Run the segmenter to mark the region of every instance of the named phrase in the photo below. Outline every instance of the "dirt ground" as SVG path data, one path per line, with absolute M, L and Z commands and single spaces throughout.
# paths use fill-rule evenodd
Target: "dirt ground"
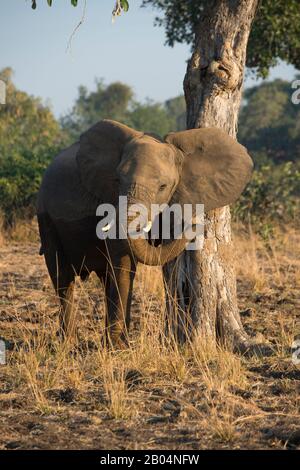
M 0 250 L 0 338 L 5 338 L 7 350 L 7 365 L 0 365 L 0 416 L 1 422 L 0 449 L 210 449 L 214 448 L 235 449 L 300 449 L 300 365 L 293 364 L 290 349 L 295 335 L 300 334 L 300 234 L 292 229 L 280 234 L 268 245 L 254 235 L 240 235 L 236 241 L 239 304 L 243 322 L 248 333 L 261 335 L 270 342 L 274 349 L 274 355 L 266 358 L 239 356 L 209 345 L 188 346 L 182 349 L 163 346 L 159 340 L 163 296 L 158 269 L 148 268 L 140 271 L 133 303 L 133 329 L 132 344 L 128 351 L 110 353 L 103 351 L 101 344 L 103 329 L 103 294 L 94 276 L 87 284 L 77 286 L 76 296 L 79 330 L 78 348 L 71 351 L 64 349 L 55 337 L 57 327 L 58 307 L 37 243 L 6 243 Z

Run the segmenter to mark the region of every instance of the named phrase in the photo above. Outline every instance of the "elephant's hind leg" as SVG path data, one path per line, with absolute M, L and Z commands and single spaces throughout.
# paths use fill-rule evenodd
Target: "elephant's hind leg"
M 74 308 L 74 289 L 75 273 L 73 268 L 68 261 L 64 253 L 59 239 L 56 233 L 55 228 L 49 219 L 39 220 L 40 230 L 44 255 L 49 274 L 57 295 L 59 298 L 61 306 L 59 318 L 60 322 L 59 334 L 63 339 L 74 340 L 76 323 L 76 311 Z
M 46 262 L 48 267 L 49 273 L 61 305 L 59 317 L 60 324 L 59 331 L 59 336 L 66 340 L 72 340 L 75 338 L 76 324 L 76 310 L 74 307 L 74 291 L 75 275 L 71 266 L 66 263 L 63 255 L 60 251 L 56 251 L 55 256 L 55 266 L 54 264 L 53 253 L 48 255 L 45 254 Z M 51 258 L 47 262 L 47 257 Z

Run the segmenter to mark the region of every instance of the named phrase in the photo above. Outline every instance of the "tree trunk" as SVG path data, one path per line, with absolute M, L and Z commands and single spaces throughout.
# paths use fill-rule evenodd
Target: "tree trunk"
M 196 251 L 185 251 L 174 261 L 166 265 L 163 269 L 167 296 L 167 325 L 181 342 L 185 341 L 187 336 L 197 334 L 230 344 L 243 351 L 250 347 L 251 343 L 241 323 L 237 302 L 236 287 L 236 279 L 234 270 L 229 206 L 207 213 L 205 224 L 205 236 L 203 249 Z M 259 0 L 218 0 L 210 3 L 199 24 L 194 51 L 188 65 L 184 83 L 185 96 L 187 105 L 187 128 L 210 127 L 222 128 L 232 136 L 236 137 L 238 115 L 241 99 L 247 44 L 252 23 Z

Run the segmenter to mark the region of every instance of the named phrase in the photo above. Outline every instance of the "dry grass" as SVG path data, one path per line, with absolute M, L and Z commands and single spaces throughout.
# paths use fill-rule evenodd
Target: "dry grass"
M 247 230 L 239 230 L 236 239 L 235 249 L 236 257 L 236 266 L 237 276 L 251 282 L 251 287 L 257 292 L 268 292 L 277 287 L 283 288 L 285 286 L 299 288 L 300 284 L 300 266 L 299 231 L 293 228 L 279 229 L 275 232 L 275 236 L 266 241 L 253 232 L 251 225 Z
M 276 238 L 266 243 L 252 232 L 239 230 L 235 240 L 239 295 L 244 326 L 250 334 L 257 332 L 270 340 L 276 348 L 276 356 L 265 359 L 240 357 L 209 343 L 200 342 L 182 347 L 161 341 L 163 297 L 160 270 L 150 268 L 139 269 L 132 309 L 133 318 L 130 348 L 124 351 L 108 352 L 101 347 L 103 331 L 103 295 L 95 276 L 86 284 L 78 283 L 76 291 L 76 308 L 78 312 L 79 338 L 76 348 L 71 349 L 60 344 L 56 338 L 58 305 L 52 291 L 42 259 L 37 256 L 38 246 L 34 243 L 5 244 L 1 251 L 0 262 L 2 277 L 0 286 L 2 297 L 0 303 L 1 312 L 0 333 L 10 347 L 7 366 L 0 366 L 0 414 L 3 431 L 0 437 L 0 448 L 167 448 L 172 449 L 225 448 L 266 448 L 297 447 L 300 443 L 296 428 L 300 425 L 297 387 L 300 379 L 300 370 L 291 363 L 289 347 L 295 334 L 299 333 L 300 234 L 294 230 L 278 233 Z

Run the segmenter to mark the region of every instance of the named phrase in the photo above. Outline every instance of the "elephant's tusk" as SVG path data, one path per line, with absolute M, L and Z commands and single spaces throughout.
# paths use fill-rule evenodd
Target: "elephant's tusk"
M 152 221 L 149 221 L 145 227 L 144 226 L 143 231 L 147 233 L 151 230 L 152 226 Z
M 114 224 L 114 220 L 113 220 L 101 229 L 103 230 L 101 231 L 105 232 L 109 231 Z

